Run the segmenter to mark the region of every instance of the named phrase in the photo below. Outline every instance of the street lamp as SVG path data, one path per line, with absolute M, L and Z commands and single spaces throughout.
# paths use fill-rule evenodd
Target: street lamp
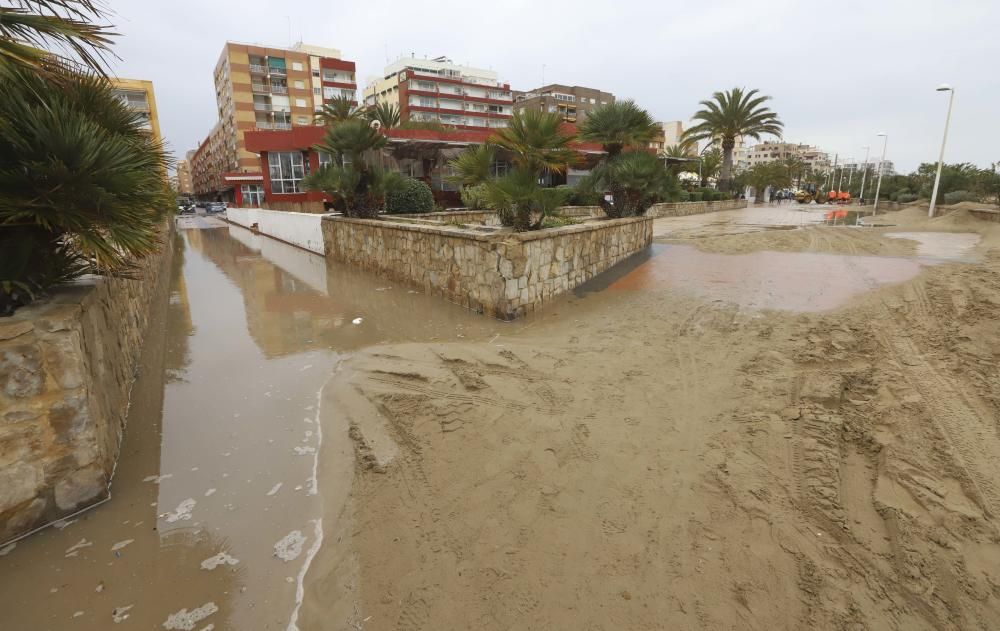
M 883 164 L 885 160 L 887 141 L 887 133 L 881 132 L 876 135 L 883 138 L 883 147 L 881 157 L 877 165 L 878 175 L 877 185 L 873 213 L 873 217 L 877 212 L 881 181 L 882 181 L 883 169 Z
M 929 210 L 928 218 L 933 218 L 936 204 L 943 164 L 943 160 L 954 96 L 955 92 L 954 88 L 946 84 L 942 84 L 935 90 L 941 92 L 950 92 L 949 102 L 938 164 Z
M 869 157 L 870 149 L 870 145 L 861 146 L 866 150 L 862 179 L 860 191 L 859 196 L 859 204 L 863 205 L 863 199 L 864 189 L 867 171 L 867 166 Z

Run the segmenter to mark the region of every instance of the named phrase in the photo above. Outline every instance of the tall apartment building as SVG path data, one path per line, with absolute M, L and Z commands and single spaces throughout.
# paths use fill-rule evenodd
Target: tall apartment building
M 249 130 L 284 130 L 315 124 L 315 115 L 328 101 L 341 97 L 357 100 L 356 68 L 354 62 L 342 59 L 339 50 L 300 43 L 288 49 L 227 42 L 215 67 L 214 77 L 219 123 L 196 153 L 201 158 L 191 163 L 196 192 L 202 186 L 208 186 L 198 193 L 203 195 L 214 189 L 222 197 L 240 202 L 240 190 L 262 194 L 259 158 L 245 149 L 244 133 Z M 208 173 L 198 173 L 203 168 L 213 169 Z
M 749 148 L 746 153 L 746 169 L 757 165 L 792 158 L 797 158 L 805 164 L 807 169 L 816 172 L 827 172 L 830 168 L 830 155 L 814 146 L 802 144 L 779 142 L 761 142 Z
M 516 111 L 535 109 L 545 112 L 556 113 L 562 116 L 566 122 L 579 125 L 585 121 L 589 112 L 598 107 L 615 101 L 615 95 L 597 89 L 580 86 L 571 86 L 559 84 L 550 84 L 534 90 L 514 92 L 514 106 Z
M 182 195 L 189 195 L 193 194 L 194 190 L 190 162 L 187 160 L 179 160 L 176 165 L 177 192 Z
M 513 112 L 513 97 L 509 85 L 499 82 L 496 72 L 455 64 L 449 58 L 421 59 L 412 57 L 400 59 L 386 66 L 382 77 L 370 80 L 364 91 L 366 106 L 384 102 L 395 105 L 399 108 L 401 124 L 410 121 L 439 123 L 461 129 L 485 129 L 505 127 Z
M 158 119 L 153 83 L 147 80 L 123 79 L 113 79 L 115 93 L 128 107 L 142 116 L 144 120 L 143 125 L 152 135 L 158 141 L 162 139 Z
M 658 130 L 656 135 L 650 143 L 650 148 L 655 150 L 658 153 L 663 153 L 670 147 L 680 144 L 682 135 L 684 130 L 682 121 L 657 122 Z M 697 147 L 692 145 L 688 149 L 686 153 L 692 156 L 697 156 Z
M 849 159 L 837 167 L 842 168 L 846 171 L 851 171 L 860 172 L 866 164 L 862 161 L 858 161 L 853 159 Z M 881 161 L 881 172 L 884 177 L 895 175 L 894 163 L 889 160 Z M 879 161 L 877 157 L 869 159 L 867 166 L 870 173 L 878 174 L 879 166 Z

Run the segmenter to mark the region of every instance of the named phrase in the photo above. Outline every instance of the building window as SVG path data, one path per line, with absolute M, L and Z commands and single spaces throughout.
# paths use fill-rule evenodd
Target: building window
M 292 62 L 292 69 L 296 71 L 302 71 L 303 69 L 303 65 L 299 62 Z
M 264 191 L 262 186 L 258 184 L 241 184 L 241 190 L 242 202 L 244 206 L 258 207 L 262 205 L 264 200 Z
M 333 161 L 333 157 L 330 153 L 323 151 L 318 151 L 318 162 L 320 169 L 332 163 Z
M 308 125 L 309 121 L 308 117 L 304 116 L 298 116 L 297 119 L 297 124 L 300 125 Z
M 305 174 L 305 167 L 302 152 L 269 152 L 268 156 L 269 176 L 272 192 L 277 194 L 301 193 L 300 183 Z
M 315 77 L 320 77 L 320 70 L 318 69 L 312 69 L 312 76 Z
M 305 99 L 301 98 L 295 98 L 295 103 L 297 107 L 307 107 L 307 103 Z

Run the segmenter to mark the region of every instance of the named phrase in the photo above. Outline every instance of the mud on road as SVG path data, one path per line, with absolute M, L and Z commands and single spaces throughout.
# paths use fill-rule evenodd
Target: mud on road
M 331 447 L 354 439 L 354 485 L 345 504 L 325 505 L 326 540 L 306 580 L 303 629 L 735 629 L 996 629 L 1000 623 L 1000 230 L 956 212 L 928 223 L 916 209 L 890 214 L 891 227 L 872 229 L 833 227 L 675 235 L 658 220 L 658 243 L 688 245 L 696 252 L 746 256 L 765 251 L 830 253 L 829 273 L 815 278 L 816 300 L 837 274 L 860 275 L 864 287 L 816 310 L 808 300 L 781 305 L 782 283 L 751 285 L 743 292 L 705 294 L 671 282 L 626 283 L 562 300 L 519 331 L 480 343 L 385 344 L 359 353 L 342 363 L 325 393 L 339 404 L 324 405 Z M 863 254 L 920 261 L 913 273 L 884 282 L 840 256 Z M 979 235 L 957 239 L 961 256 L 928 256 L 917 240 L 885 234 L 931 230 Z

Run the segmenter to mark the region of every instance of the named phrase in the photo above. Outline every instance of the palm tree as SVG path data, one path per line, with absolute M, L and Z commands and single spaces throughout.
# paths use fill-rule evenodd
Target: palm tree
M 626 148 L 645 148 L 658 132 L 658 126 L 646 110 L 638 106 L 632 99 L 609 103 L 610 104 L 593 109 L 578 132 L 581 140 L 601 143 L 609 158 L 613 159 Z
M 710 140 L 721 144 L 723 159 L 719 183 L 720 190 L 729 191 L 732 180 L 733 152 L 737 137 L 747 137 L 759 140 L 762 135 L 772 135 L 781 138 L 783 124 L 775 113 L 764 105 L 771 97 L 762 95 L 755 89 L 734 88 L 726 92 L 714 92 L 712 99 L 699 102 L 703 108 L 695 113 L 692 118 L 701 122 L 685 131 L 682 139 L 692 142 Z
M 323 140 L 314 148 L 330 154 L 335 158 L 332 162 L 304 178 L 302 184 L 305 189 L 324 191 L 343 204 L 345 214 L 350 217 L 375 218 L 382 207 L 385 195 L 402 187 L 405 177 L 394 171 L 386 171 L 369 163 L 368 157 L 386 145 L 386 137 L 362 118 L 353 117 L 335 124 L 328 128 Z
M 81 74 L 54 64 L 41 73 L 30 67 L 9 67 L 0 104 L 0 218 L 0 315 L 7 314 L 55 285 L 86 273 L 130 275 L 137 259 L 157 250 L 159 229 L 171 199 L 163 175 L 170 164 L 162 145 L 143 130 L 143 117 L 123 104 L 106 78 L 92 74 Z
M 98 74 L 104 74 L 105 66 L 104 54 L 110 51 L 111 37 L 117 34 L 109 31 L 110 26 L 92 23 L 103 18 L 99 3 L 89 0 L 20 0 L 10 3 L 16 6 L 0 7 L 0 74 L 18 68 L 49 73 L 52 59 L 64 65 L 76 60 Z M 71 56 L 54 54 L 50 49 L 55 46 L 70 52 Z M 52 76 L 62 76 L 56 71 Z
M 490 137 L 489 143 L 512 154 L 512 162 L 517 167 L 541 175 L 546 172 L 564 173 L 568 166 L 577 160 L 577 155 L 569 146 L 573 139 L 573 134 L 566 131 L 562 117 L 554 113 L 547 113 L 534 110 L 525 110 L 515 113 L 509 122 L 508 126 Z
M 399 126 L 400 122 L 400 112 L 396 105 L 384 101 L 376 104 L 365 111 L 365 116 L 368 121 L 378 121 L 381 129 L 388 130 Z
M 701 160 L 701 186 L 704 187 L 708 186 L 708 180 L 717 177 L 722 166 L 723 159 L 721 151 L 716 147 L 709 147 L 702 153 Z
M 784 158 L 781 163 L 787 172 L 790 180 L 795 182 L 797 186 L 801 184 L 801 180 L 806 168 L 804 161 L 795 156 L 789 156 Z
M 454 175 L 448 178 L 452 181 L 460 184 L 464 187 L 473 186 L 485 183 L 491 179 L 493 165 L 496 159 L 495 147 L 488 144 L 470 146 L 448 163 L 454 171 Z
M 364 110 L 358 106 L 356 102 L 352 99 L 347 97 L 337 97 L 324 104 L 323 108 L 315 117 L 316 122 L 325 126 L 330 127 L 349 120 L 362 119 L 364 116 Z

